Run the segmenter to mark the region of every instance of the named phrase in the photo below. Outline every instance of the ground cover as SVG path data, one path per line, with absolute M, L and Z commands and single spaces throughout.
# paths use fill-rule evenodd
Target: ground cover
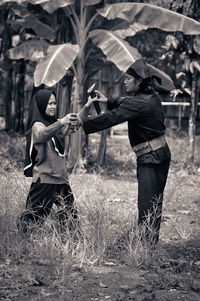
M 200 299 L 200 221 L 199 217 L 200 197 L 200 183 L 197 158 L 194 168 L 187 164 L 187 136 L 176 136 L 171 132 L 168 141 L 172 151 L 172 163 L 166 188 L 161 231 L 160 242 L 156 249 L 150 250 L 148 245 L 141 245 L 139 235 L 135 229 L 137 217 L 137 185 L 135 169 L 135 159 L 129 147 L 127 138 L 108 138 L 107 159 L 107 166 L 98 169 L 98 174 L 92 166 L 88 170 L 83 168 L 70 175 L 70 182 L 75 195 L 80 217 L 80 232 L 73 236 L 67 232 L 63 241 L 57 232 L 56 207 L 43 228 L 33 234 L 29 239 L 21 237 L 16 229 L 16 220 L 23 207 L 31 180 L 23 178 L 19 157 L 15 147 L 15 163 L 11 161 L 8 155 L 10 150 L 9 142 L 4 144 L 8 161 L 2 163 L 0 187 L 0 239 L 1 243 L 0 252 L 0 300 L 63 300 L 70 301 L 99 300 L 118 301 L 135 300 L 140 301 L 149 300 L 174 300 L 195 301 Z M 99 136 L 92 136 L 94 149 Z M 15 141 L 23 147 L 23 142 Z M 195 153 L 198 159 L 198 146 Z

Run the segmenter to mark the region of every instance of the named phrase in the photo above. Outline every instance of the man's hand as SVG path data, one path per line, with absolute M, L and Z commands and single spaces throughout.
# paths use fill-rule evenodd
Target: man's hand
M 92 99 L 103 103 L 107 103 L 108 99 L 104 94 L 97 90 L 95 90 L 95 92 L 97 96 L 98 97 L 96 97 Z
M 108 98 L 103 95 L 100 91 L 96 90 L 95 89 L 96 97 L 91 98 L 93 97 L 89 96 L 88 99 L 88 100 L 85 106 L 88 107 L 90 107 L 92 103 L 96 101 L 104 103 L 107 103 L 108 99 Z

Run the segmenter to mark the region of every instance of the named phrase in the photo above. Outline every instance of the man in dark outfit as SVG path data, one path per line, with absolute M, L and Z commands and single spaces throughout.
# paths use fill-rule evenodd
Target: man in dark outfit
M 153 78 L 149 75 L 148 69 L 144 62 L 141 60 L 133 64 L 127 71 L 125 81 L 124 81 L 128 96 L 118 98 L 109 100 L 100 92 L 96 91 L 98 98 L 94 99 L 107 103 L 108 111 L 97 116 L 87 117 L 91 105 L 93 100 L 89 99 L 79 115 L 82 121 L 83 128 L 86 134 L 97 132 L 124 122 L 128 120 L 128 133 L 131 146 L 135 152 L 137 157 L 138 200 L 138 214 L 139 212 L 138 222 L 139 226 L 144 226 L 145 230 L 145 237 L 151 239 L 153 243 L 157 243 L 159 238 L 159 233 L 162 209 L 163 195 L 169 169 L 171 154 L 164 136 L 165 132 L 164 117 L 161 102 L 158 96 L 154 91 L 154 83 L 156 79 L 159 81 L 159 78 Z M 152 232 L 154 234 L 152 239 Z

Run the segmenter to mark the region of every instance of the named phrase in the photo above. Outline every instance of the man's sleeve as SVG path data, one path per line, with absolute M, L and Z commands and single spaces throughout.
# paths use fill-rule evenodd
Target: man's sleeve
M 140 108 L 139 103 L 136 102 L 132 100 L 126 100 L 122 102 L 122 103 L 119 107 L 100 115 L 88 118 L 88 119 L 83 122 L 83 127 L 86 134 L 97 132 L 108 128 L 121 123 L 130 120 L 128 119 L 133 119 L 139 115 L 141 111 Z
M 123 97 L 119 97 L 117 98 L 113 98 L 108 100 L 107 104 L 107 108 L 108 110 L 112 110 L 119 107 L 122 102 L 123 102 L 124 98 Z

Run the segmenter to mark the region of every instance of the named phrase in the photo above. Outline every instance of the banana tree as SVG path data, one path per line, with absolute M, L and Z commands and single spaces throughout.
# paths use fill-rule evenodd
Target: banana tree
M 161 59 L 164 59 L 165 63 L 169 62 L 173 64 L 173 61 L 178 66 L 177 70 L 176 75 L 178 87 L 179 88 L 178 92 L 181 93 L 185 92 L 189 95 L 191 100 L 188 131 L 189 141 L 189 149 L 188 158 L 190 162 L 194 162 L 195 137 L 196 129 L 196 124 L 198 101 L 198 82 L 200 74 L 200 65 L 199 61 L 200 55 L 200 40 L 199 36 L 185 40 L 182 36 L 175 36 L 169 35 L 164 46 L 166 50 Z
M 22 42 L 27 38 L 24 37 L 35 37 L 34 34 L 26 34 L 26 29 L 37 32 L 36 33 L 39 38 L 46 38 L 52 40 L 55 36 L 55 31 L 40 21 L 30 13 L 25 5 L 7 1 L 0 1 L 0 36 L 1 42 L 0 72 L 4 79 L 2 83 L 3 91 L 3 101 L 5 105 L 5 129 L 8 131 L 12 129 L 23 134 L 24 126 L 24 96 L 25 74 L 26 63 L 24 61 L 24 47 Z M 39 50 L 42 48 L 42 53 L 49 45 L 47 42 L 44 46 L 44 41 L 40 40 L 40 46 L 36 39 L 35 42 L 28 41 L 28 52 L 32 51 L 33 58 L 37 56 Z M 13 56 L 9 57 L 9 51 L 7 50 L 19 42 L 21 42 L 21 48 L 16 47 Z M 12 62 L 12 58 L 17 58 L 19 62 Z
M 108 5 L 99 8 L 102 2 L 101 0 L 81 0 L 77 1 L 73 0 L 57 0 L 53 1 L 41 0 L 29 0 L 28 2 L 34 5 L 39 5 L 50 14 L 54 14 L 57 8 L 61 8 L 71 23 L 74 33 L 72 44 L 51 45 L 47 50 L 47 54 L 42 61 L 38 63 L 34 75 L 34 81 L 36 86 L 43 84 L 50 86 L 55 85 L 66 74 L 67 70 L 72 69 L 76 80 L 73 110 L 77 111 L 81 108 L 84 92 L 84 86 L 90 76 L 97 70 L 103 67 L 106 62 L 110 61 L 116 65 L 121 71 L 125 72 L 132 63 L 141 58 L 141 54 L 124 39 L 134 35 L 138 32 L 150 28 L 158 28 L 165 31 L 180 31 L 187 35 L 195 35 L 200 34 L 200 23 L 192 19 L 166 9 L 148 4 L 140 3 L 120 3 Z M 81 156 L 81 140 L 78 132 L 76 140 L 79 142 L 73 150 L 75 160 Z M 15 1 L 23 4 L 22 0 Z M 95 66 L 94 62 L 97 62 Z
M 195 142 L 197 112 L 199 96 L 200 62 L 199 64 L 200 54 L 200 36 L 193 36 L 183 37 L 183 35 L 179 33 L 179 34 L 168 35 L 166 39 L 165 46 L 164 45 L 165 51 L 162 58 L 165 60 L 165 65 L 167 62 L 173 65 L 177 66 L 176 75 L 178 87 L 177 93 L 187 93 L 190 97 L 190 109 L 188 129 L 188 151 L 188 162 L 194 164 Z M 185 15 L 199 20 L 200 16 L 199 11 L 200 5 L 199 1 L 194 0 L 188 1 L 186 4 L 183 0 L 178 2 L 174 0 L 171 5 L 171 9 L 175 11 L 181 11 Z

